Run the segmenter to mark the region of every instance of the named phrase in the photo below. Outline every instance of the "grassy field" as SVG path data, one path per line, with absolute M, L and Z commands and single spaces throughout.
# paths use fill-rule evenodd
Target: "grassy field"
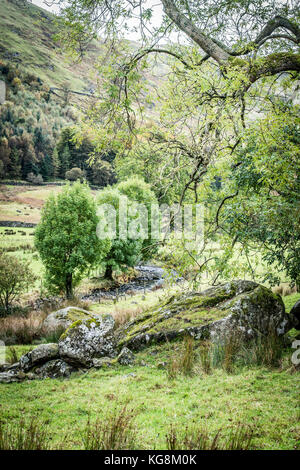
M 33 417 L 37 417 L 40 428 L 47 431 L 47 447 L 54 449 L 84 449 L 83 441 L 88 420 L 92 423 L 98 420 L 106 426 L 114 409 L 120 410 L 126 405 L 134 416 L 135 449 L 167 449 L 166 437 L 171 425 L 179 432 L 184 432 L 186 426 L 204 429 L 211 438 L 220 430 L 226 441 L 234 430 L 244 425 L 254 433 L 250 448 L 257 449 L 300 449 L 300 437 L 299 377 L 291 363 L 292 348 L 287 348 L 278 367 L 256 366 L 235 366 L 230 373 L 220 366 L 205 374 L 196 344 L 193 372 L 186 376 L 179 372 L 171 378 L 168 366 L 181 350 L 182 344 L 178 342 L 157 346 L 152 346 L 136 354 L 136 363 L 132 366 L 115 365 L 101 370 L 92 369 L 82 374 L 74 373 L 70 379 L 60 380 L 49 379 L 32 381 L 16 384 L 0 385 L 0 422 L 18 426 L 21 418 L 28 421 Z M 116 302 L 107 300 L 90 305 L 91 311 L 111 313 L 115 316 L 139 313 L 171 293 L 172 288 L 123 298 Z M 287 312 L 300 297 L 300 293 L 284 297 Z M 35 347 L 22 345 L 14 347 L 18 357 Z M 11 353 L 7 347 L 7 359 Z
M 29 186 L 27 187 L 7 185 L 2 184 L 0 187 L 0 220 L 25 222 L 34 223 L 38 223 L 40 219 L 40 211 L 45 201 L 50 194 L 60 192 L 62 188 L 61 186 Z
M 300 441 L 299 386 L 298 376 L 287 371 L 273 370 L 264 367 L 242 368 L 229 375 L 221 369 L 216 369 L 210 374 L 204 374 L 196 363 L 193 375 L 189 377 L 179 375 L 173 380 L 168 379 L 166 371 L 158 368 L 159 363 L 170 356 L 170 347 L 151 348 L 137 355 L 137 365 L 130 367 L 119 366 L 101 371 L 92 370 L 82 375 L 75 374 L 68 380 L 55 380 L 49 379 L 18 384 L 0 385 L 1 397 L 1 419 L 16 424 L 21 417 L 39 416 L 40 422 L 47 423 L 48 433 L 51 438 L 49 445 L 53 448 L 78 449 L 83 447 L 82 440 L 88 418 L 106 420 L 109 412 L 116 406 L 121 407 L 126 404 L 135 411 L 136 441 L 135 448 L 154 449 L 166 449 L 166 434 L 171 424 L 178 430 L 183 429 L 188 425 L 206 428 L 212 436 L 221 428 L 223 434 L 228 435 L 231 429 L 241 423 L 250 426 L 254 433 L 254 437 L 251 447 L 258 449 L 299 449 Z M 176 347 L 176 343 L 172 345 L 173 352 Z

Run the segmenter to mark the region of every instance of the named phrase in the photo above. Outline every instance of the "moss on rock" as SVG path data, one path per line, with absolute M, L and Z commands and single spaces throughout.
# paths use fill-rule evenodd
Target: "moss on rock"
M 233 328 L 237 328 L 249 337 L 254 336 L 257 332 L 264 333 L 271 329 L 277 329 L 279 335 L 288 328 L 288 318 L 285 312 L 284 305 L 280 296 L 273 294 L 271 290 L 250 281 L 233 281 L 220 286 L 211 288 L 203 292 L 192 292 L 174 295 L 154 308 L 150 309 L 142 315 L 118 329 L 116 333 L 119 349 L 125 346 L 138 350 L 145 346 L 156 342 L 169 340 L 188 333 L 198 338 L 216 337 L 226 333 Z

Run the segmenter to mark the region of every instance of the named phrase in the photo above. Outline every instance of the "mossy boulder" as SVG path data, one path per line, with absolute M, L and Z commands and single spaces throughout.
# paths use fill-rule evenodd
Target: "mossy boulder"
M 97 315 L 90 312 L 86 310 L 76 307 L 71 306 L 59 310 L 48 315 L 43 324 L 43 327 L 48 331 L 65 330 L 72 324 L 76 321 L 88 319 L 97 317 Z
M 110 357 L 116 356 L 115 347 L 115 343 L 113 334 L 114 324 L 114 320 L 112 316 L 108 314 L 102 314 L 94 318 L 79 320 L 75 321 L 63 334 L 60 338 L 58 345 L 60 358 L 66 362 L 76 367 L 93 367 L 93 358 Z
M 197 339 L 218 339 L 232 333 L 233 331 L 237 331 L 246 338 L 252 338 L 260 334 L 267 334 L 271 331 L 275 331 L 279 335 L 285 334 L 291 327 L 289 318 L 285 311 L 284 305 L 280 296 L 274 294 L 270 289 L 251 281 L 238 280 L 229 282 L 221 286 L 211 288 L 203 292 L 189 292 L 184 294 L 180 293 L 171 297 L 156 307 L 149 310 L 140 316 L 116 330 L 117 347 L 120 351 L 125 345 L 133 350 L 139 350 L 148 345 L 173 339 L 188 334 L 192 335 Z

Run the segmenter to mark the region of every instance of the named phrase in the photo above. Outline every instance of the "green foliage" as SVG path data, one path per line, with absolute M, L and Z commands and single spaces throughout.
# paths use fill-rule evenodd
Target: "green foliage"
M 151 222 L 152 204 L 159 204 L 154 193 L 151 189 L 151 185 L 146 183 L 143 179 L 136 177 L 132 177 L 118 184 L 117 187 L 121 194 L 123 194 L 128 197 L 128 199 L 137 203 L 138 204 L 143 204 L 147 208 L 148 216 L 148 234 L 147 238 L 143 241 L 142 252 L 142 256 L 144 260 L 151 258 L 157 251 L 157 240 L 151 238 Z
M 140 239 L 132 239 L 127 237 L 127 233 L 128 225 L 133 221 L 133 217 L 127 216 L 127 224 L 125 228 L 126 232 L 124 239 L 120 236 L 120 225 L 119 227 L 120 218 L 121 200 L 122 194 L 115 188 L 108 187 L 99 192 L 97 198 L 97 204 L 99 208 L 103 205 L 108 205 L 108 213 L 105 209 L 104 216 L 104 221 L 109 224 L 110 218 L 109 214 L 111 207 L 115 213 L 115 219 L 116 223 L 115 230 L 115 237 L 112 241 L 110 250 L 107 254 L 104 261 L 106 268 L 105 276 L 111 279 L 113 271 L 124 271 L 129 267 L 133 267 L 137 262 L 141 255 L 142 243 L 144 242 Z M 129 211 L 133 204 L 124 194 L 123 199 L 127 204 Z
M 26 83 L 24 75 L 10 64 L 6 65 L 0 64 L 0 71 L 5 69 L 8 88 L 7 99 L 0 109 L 0 158 L 6 178 L 26 178 L 29 173 L 40 174 L 46 180 L 56 176 L 58 164 L 57 155 L 53 154 L 56 140 L 64 127 L 74 122 L 73 116 L 70 117 L 70 107 L 61 108 L 55 99 L 49 99 L 47 88 L 38 81 Z M 17 73 L 24 82 L 22 87 L 11 87 L 10 82 Z
M 78 182 L 71 186 L 67 185 L 58 196 L 51 195 L 43 208 L 41 221 L 35 231 L 35 244 L 46 269 L 46 282 L 48 287 L 53 290 L 66 292 L 68 298 L 73 295 L 73 289 L 92 266 L 97 266 L 103 260 L 110 248 L 110 240 L 99 240 L 96 234 L 97 225 L 99 220 L 96 214 L 96 206 L 87 186 Z
M 286 110 L 278 109 L 268 115 L 256 125 L 249 128 L 244 140 L 244 147 L 237 153 L 235 166 L 232 171 L 230 178 L 239 191 L 238 197 L 234 198 L 230 207 L 225 207 L 223 221 L 228 224 L 229 230 L 238 234 L 240 240 L 246 244 L 257 243 L 261 247 L 263 258 L 268 264 L 276 266 L 278 272 L 283 271 L 294 284 L 300 285 L 299 271 L 300 267 L 300 234 L 299 230 L 300 222 L 299 204 L 300 184 L 300 158 L 299 148 L 300 138 L 297 113 L 297 107 L 291 108 Z M 264 277 L 274 284 L 280 281 L 279 276 L 270 272 Z
M 6 315 L 11 311 L 11 303 L 18 298 L 20 294 L 27 290 L 31 286 L 34 284 L 36 278 L 29 267 L 29 263 L 21 261 L 14 256 L 4 254 L 0 254 L 0 305 Z
M 80 180 L 82 182 L 85 178 L 85 172 L 81 170 L 81 169 L 77 167 L 73 167 L 73 168 L 66 172 L 65 177 L 67 180 L 72 181 Z
M 112 165 L 114 158 L 114 154 L 111 152 L 107 154 L 99 153 L 97 151 L 97 142 L 95 142 L 90 132 L 84 132 L 74 127 L 66 127 L 62 132 L 56 146 L 59 165 L 59 176 L 64 179 L 66 172 L 73 168 L 78 168 L 85 172 L 87 180 L 92 183 L 101 186 L 105 186 L 109 184 L 115 183 L 115 173 Z

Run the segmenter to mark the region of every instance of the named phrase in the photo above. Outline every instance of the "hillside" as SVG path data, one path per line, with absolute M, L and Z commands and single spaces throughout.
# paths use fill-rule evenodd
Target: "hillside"
M 93 65 L 103 50 L 100 41 L 93 40 L 87 47 L 86 53 L 81 62 L 74 63 L 70 58 L 62 54 L 61 48 L 54 36 L 58 32 L 54 14 L 25 1 L 19 0 L 1 0 L 0 7 L 0 60 L 6 61 L 19 67 L 22 71 L 36 75 L 50 87 L 59 87 L 66 83 L 69 89 L 81 92 L 90 92 L 93 88 Z M 156 61 L 153 65 L 153 72 L 157 75 L 163 75 L 167 69 L 161 61 Z M 147 78 L 153 88 L 161 78 L 147 72 Z M 134 42 L 130 42 L 133 49 L 138 45 Z
M 19 67 L 25 72 L 29 72 L 35 74 L 50 87 L 55 86 L 59 87 L 66 82 L 69 82 L 70 88 L 81 91 L 88 90 L 92 83 L 89 79 L 89 75 L 91 71 L 93 62 L 101 51 L 101 44 L 94 41 L 89 47 L 87 55 L 80 64 L 73 64 L 65 57 L 61 54 L 59 45 L 54 41 L 54 36 L 57 31 L 57 27 L 55 23 L 55 16 L 49 12 L 30 3 L 26 3 L 15 0 L 1 0 L 0 7 L 0 59 L 7 61 Z
M 2 0 L 0 4 L 0 86 L 0 154 L 0 179 L 28 180 L 34 183 L 37 176 L 45 181 L 65 178 L 66 172 L 75 167 L 84 171 L 89 182 L 96 185 L 104 186 L 115 181 L 113 162 L 115 156 L 108 148 L 108 155 L 98 155 L 97 163 L 91 168 L 88 160 L 95 147 L 91 135 L 84 135 L 82 144 L 78 147 L 74 143 L 74 126 L 80 122 L 82 112 L 92 102 L 96 84 L 94 65 L 102 52 L 101 40 L 94 40 L 88 46 L 82 61 L 76 63 L 62 53 L 62 49 L 55 39 L 58 28 L 55 15 L 30 3 L 19 0 Z M 158 90 L 167 69 L 161 60 L 152 58 L 152 67 L 144 74 L 151 91 Z M 145 104 L 148 115 L 152 120 L 156 113 L 155 104 L 150 101 Z M 133 50 L 137 47 L 137 43 L 129 42 Z

